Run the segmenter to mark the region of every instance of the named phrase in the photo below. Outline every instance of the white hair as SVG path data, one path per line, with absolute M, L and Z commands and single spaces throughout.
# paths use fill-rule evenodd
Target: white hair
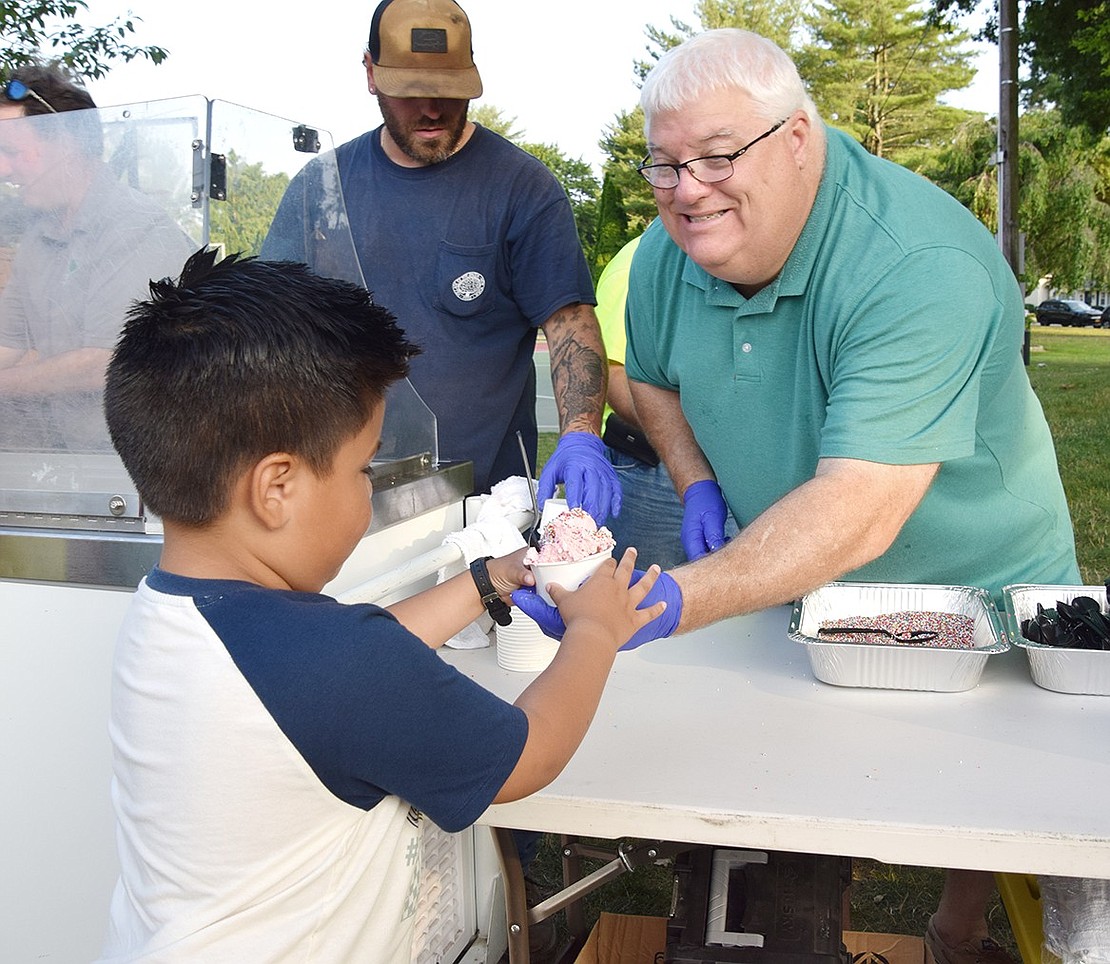
M 664 53 L 648 75 L 642 88 L 640 102 L 648 129 L 654 113 L 680 110 L 711 91 L 726 89 L 742 91 L 753 101 L 756 113 L 771 123 L 782 120 L 800 109 L 806 112 L 812 125 L 817 129 L 819 118 L 817 110 L 789 56 L 773 42 L 750 31 L 734 28 L 722 28 L 701 33 Z

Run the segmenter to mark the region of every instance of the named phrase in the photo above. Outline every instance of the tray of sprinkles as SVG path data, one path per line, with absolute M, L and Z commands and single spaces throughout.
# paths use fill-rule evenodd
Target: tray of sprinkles
M 834 582 L 809 593 L 795 605 L 790 622 L 789 638 L 805 645 L 814 675 L 821 681 L 841 686 L 948 692 L 968 690 L 977 685 L 989 656 L 1010 649 L 1009 637 L 988 591 L 979 588 L 954 586 Z
M 1019 584 L 1003 587 L 1003 603 L 1014 645 L 1025 649 L 1032 681 L 1043 688 L 1061 693 L 1091 695 L 1110 695 L 1110 590 L 1110 584 L 1102 586 L 1048 585 Z

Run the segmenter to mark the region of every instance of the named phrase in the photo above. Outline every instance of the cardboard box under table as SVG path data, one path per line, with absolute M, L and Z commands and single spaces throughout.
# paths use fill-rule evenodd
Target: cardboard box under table
M 660 917 L 617 914 L 602 912 L 573 964 L 658 964 L 662 959 L 666 937 L 666 918 Z
M 923 939 L 913 935 L 846 931 L 843 936 L 845 946 L 853 964 L 926 964 L 927 957 Z

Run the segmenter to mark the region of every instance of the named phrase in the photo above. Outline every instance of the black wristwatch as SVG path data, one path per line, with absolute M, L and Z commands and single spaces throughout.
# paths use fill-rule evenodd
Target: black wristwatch
M 511 623 L 512 619 L 509 606 L 503 601 L 493 584 L 487 568 L 487 563 L 491 556 L 486 556 L 474 560 L 469 567 L 483 604 L 490 615 L 498 625 L 507 626 Z

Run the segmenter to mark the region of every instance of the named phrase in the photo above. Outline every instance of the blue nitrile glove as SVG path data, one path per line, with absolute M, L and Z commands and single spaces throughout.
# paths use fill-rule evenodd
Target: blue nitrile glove
M 715 480 L 701 480 L 690 485 L 684 492 L 684 510 L 680 536 L 683 547 L 689 560 L 694 560 L 719 549 L 727 542 L 724 531 L 727 509 L 720 487 Z
M 511 592 L 512 603 L 519 608 L 523 614 L 531 618 L 537 623 L 544 634 L 551 638 L 561 641 L 566 631 L 566 626 L 557 608 L 546 603 L 538 594 L 535 587 L 523 586 Z
M 568 432 L 560 438 L 554 451 L 545 464 L 538 483 L 537 500 L 540 507 L 549 498 L 553 497 L 559 482 L 564 484 L 568 508 L 581 507 L 600 525 L 611 516 L 618 516 L 621 505 L 621 486 L 615 471 L 607 457 L 604 444 L 598 436 L 585 432 Z
M 655 583 L 637 609 L 647 608 L 661 600 L 667 604 L 664 612 L 658 617 L 639 629 L 620 649 L 624 651 L 631 650 L 655 639 L 670 637 L 677 630 L 682 612 L 683 602 L 681 590 L 676 581 L 667 572 L 661 572 Z M 630 585 L 634 585 L 645 573 L 641 570 L 634 570 Z
M 667 605 L 663 614 L 642 627 L 621 647 L 621 651 L 633 649 L 652 640 L 671 636 L 678 627 L 682 610 L 682 595 L 677 583 L 669 574 L 662 572 L 645 598 L 637 608 L 641 609 L 649 607 L 659 600 L 665 601 Z M 513 603 L 525 614 L 537 622 L 544 634 L 561 641 L 567 629 L 557 608 L 546 603 L 536 592 L 535 587 L 521 587 L 512 592 Z M 635 569 L 629 585 L 634 585 L 646 572 Z

